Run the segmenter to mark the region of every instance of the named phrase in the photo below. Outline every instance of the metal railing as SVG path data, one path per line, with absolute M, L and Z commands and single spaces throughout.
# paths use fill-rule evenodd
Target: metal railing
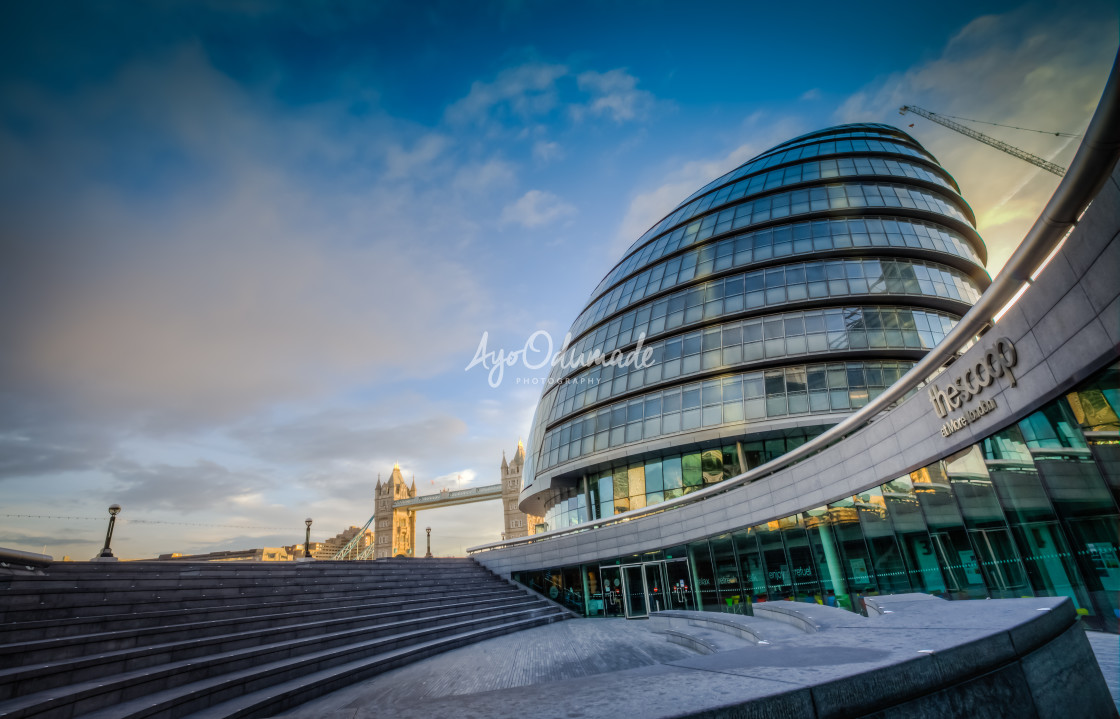
M 1101 98 L 1070 167 L 1038 218 L 987 290 L 944 339 L 901 378 L 861 409 L 814 439 L 776 459 L 729 479 L 675 499 L 567 528 L 468 548 L 468 554 L 543 541 L 630 521 L 697 502 L 734 489 L 784 469 L 829 447 L 868 424 L 949 364 L 978 336 L 984 333 L 1005 308 L 1017 299 L 1076 225 L 1082 214 L 1107 181 L 1120 153 L 1120 55 L 1118 51 Z
M 29 569 L 46 567 L 53 563 L 54 559 L 49 555 L 42 554 L 7 548 L 0 548 L 0 567 L 20 567 Z
M 372 515 L 367 521 L 348 543 L 337 552 L 332 558 L 332 560 L 362 559 L 363 557 L 358 554 L 366 532 L 375 519 L 375 515 Z

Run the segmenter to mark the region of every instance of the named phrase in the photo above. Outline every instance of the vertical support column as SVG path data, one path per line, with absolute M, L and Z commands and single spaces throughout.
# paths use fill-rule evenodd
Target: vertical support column
M 842 564 L 835 545 L 835 541 L 827 517 L 822 517 L 822 521 L 818 525 L 823 551 L 837 601 L 838 606 L 851 609 L 851 601 L 848 592 Z
M 745 472 L 749 469 L 746 462 L 745 454 L 743 450 L 741 441 L 736 441 L 736 444 L 735 444 L 739 462 L 741 472 Z

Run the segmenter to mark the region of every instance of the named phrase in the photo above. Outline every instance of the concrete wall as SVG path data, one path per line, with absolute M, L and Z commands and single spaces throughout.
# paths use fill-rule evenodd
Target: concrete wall
M 622 523 L 528 544 L 478 553 L 473 557 L 499 574 L 588 562 L 675 545 L 794 514 L 866 490 L 947 456 L 1020 419 L 1075 386 L 1119 355 L 1120 333 L 1120 170 L 1113 174 L 1069 238 L 1035 282 L 979 343 L 971 348 L 940 379 L 947 380 L 977 362 L 996 339 L 1004 336 L 1014 343 L 1018 356 L 1013 372 L 1018 384 L 1012 388 L 1007 376 L 997 379 L 967 406 L 975 407 L 980 400 L 994 400 L 997 408 L 946 437 L 940 433 L 945 420 L 937 415 L 924 389 L 860 431 L 811 458 L 748 485 L 690 505 Z

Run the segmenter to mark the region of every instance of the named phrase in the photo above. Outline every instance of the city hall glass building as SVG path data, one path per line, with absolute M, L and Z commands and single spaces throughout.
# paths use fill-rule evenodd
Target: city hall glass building
M 1116 631 L 1120 567 L 1117 558 L 1117 502 L 1120 495 L 1120 397 L 1116 359 L 1120 338 L 1120 293 L 1114 275 L 1120 259 L 1120 196 L 1115 175 L 1047 270 L 995 326 L 985 326 L 959 345 L 946 374 L 807 458 L 767 464 L 822 434 L 879 396 L 946 336 L 990 284 L 974 217 L 952 177 L 913 138 L 891 126 L 864 124 L 829 128 L 782 143 L 697 191 L 636 241 L 596 289 L 572 327 L 570 354 L 643 350 L 644 366 L 556 367 L 542 395 L 530 437 L 520 507 L 545 519 L 538 536 L 471 549 L 477 560 L 590 616 L 642 617 L 658 609 L 681 608 L 749 612 L 752 603 L 780 600 L 816 602 L 860 610 L 863 595 L 917 591 L 953 598 L 1069 595 L 1088 626 Z M 951 388 L 954 365 L 963 368 L 964 384 Z
M 974 227 L 975 219 L 952 177 L 911 136 L 886 125 L 847 125 L 805 135 L 777 146 L 700 189 L 635 242 L 597 288 L 571 328 L 568 357 L 643 349 L 629 366 L 555 367 L 540 401 L 530 437 L 522 503 L 554 530 L 672 499 L 764 463 L 821 433 L 893 383 L 947 333 L 988 284 L 985 247 Z

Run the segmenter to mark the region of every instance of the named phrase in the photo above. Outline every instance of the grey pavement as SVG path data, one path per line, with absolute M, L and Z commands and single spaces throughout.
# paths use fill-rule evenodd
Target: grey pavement
M 287 719 L 368 719 L 385 716 L 403 719 L 522 717 L 527 715 L 552 716 L 546 708 L 565 708 L 564 716 L 596 716 L 611 712 L 581 703 L 580 698 L 629 708 L 644 718 L 678 716 L 696 710 L 697 703 L 728 706 L 751 700 L 762 717 L 773 699 L 786 707 L 805 702 L 803 716 L 813 716 L 813 703 L 803 681 L 847 672 L 854 667 L 885 670 L 910 641 L 887 636 L 876 648 L 831 643 L 819 634 L 765 648 L 745 642 L 743 648 L 705 656 L 667 641 L 665 635 L 653 632 L 650 622 L 615 619 L 577 619 L 514 633 L 448 652 L 356 684 L 275 716 Z M 1086 632 L 1115 703 L 1120 687 L 1120 636 Z M 959 630 L 953 643 L 965 638 Z M 926 636 L 941 637 L 939 629 Z
M 1086 632 L 1089 641 L 1113 699 L 1120 712 L 1120 635 L 1098 632 Z
M 509 689 L 666 663 L 696 656 L 696 652 L 668 642 L 664 635 L 651 632 L 648 621 L 628 621 L 624 619 L 575 619 L 513 633 L 447 652 L 417 663 L 394 670 L 304 704 L 279 716 L 294 719 L 328 718 L 339 719 L 365 715 L 374 707 L 399 713 L 421 701 Z

